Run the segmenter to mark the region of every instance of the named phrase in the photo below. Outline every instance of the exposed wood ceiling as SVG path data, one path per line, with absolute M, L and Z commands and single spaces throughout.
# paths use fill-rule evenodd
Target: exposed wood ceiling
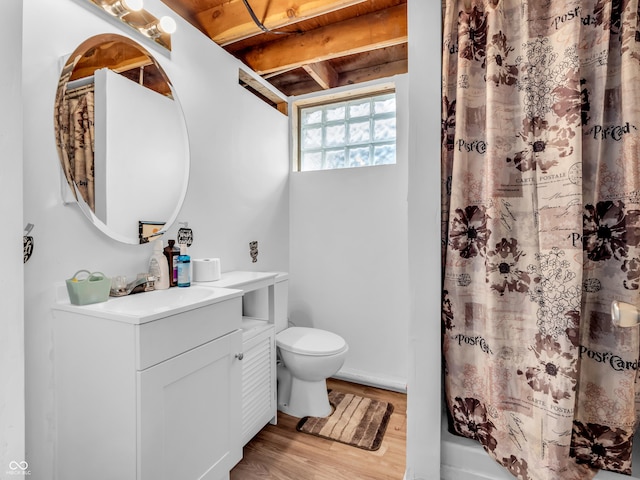
M 161 0 L 169 7 L 199 30 L 264 78 L 286 96 L 293 96 L 385 77 L 407 72 L 407 0 Z M 253 11 L 256 21 L 251 16 L 249 8 Z
M 163 95 L 172 96 L 172 94 L 168 80 L 165 74 L 154 60 L 133 41 L 120 35 L 103 34 L 98 37 L 94 37 L 84 42 L 70 55 L 68 63 L 74 63 L 73 69 L 68 80 L 72 81 L 93 76 L 96 69 L 107 68 Z

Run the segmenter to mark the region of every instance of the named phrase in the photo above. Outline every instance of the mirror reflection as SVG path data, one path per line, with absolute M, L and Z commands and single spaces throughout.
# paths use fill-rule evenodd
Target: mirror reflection
M 54 116 L 56 141 L 61 166 L 70 189 L 81 209 L 94 225 L 113 238 L 126 243 L 146 242 L 149 238 L 140 236 L 141 224 L 156 224 L 160 232 L 174 222 L 186 193 L 189 168 L 189 157 L 186 127 L 180 106 L 168 77 L 154 58 L 141 46 L 129 38 L 112 33 L 93 37 L 84 42 L 72 53 L 62 71 L 57 91 Z

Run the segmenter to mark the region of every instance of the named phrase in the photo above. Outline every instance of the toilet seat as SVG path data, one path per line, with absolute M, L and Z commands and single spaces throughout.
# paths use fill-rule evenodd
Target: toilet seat
M 303 355 L 316 356 L 325 356 L 337 354 L 343 352 L 347 347 L 346 341 L 338 335 L 331 332 L 315 328 L 299 327 L 291 327 L 284 330 L 276 335 L 276 345 L 280 348 L 289 352 Z

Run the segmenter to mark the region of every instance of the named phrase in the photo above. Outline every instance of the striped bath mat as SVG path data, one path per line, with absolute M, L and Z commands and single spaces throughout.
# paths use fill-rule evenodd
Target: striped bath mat
M 379 449 L 387 426 L 394 407 L 391 403 L 379 401 L 351 394 L 334 391 L 329 391 L 329 400 L 334 409 L 333 413 L 324 418 L 312 417 L 305 417 L 300 420 L 296 428 L 298 431 L 368 450 L 374 451 Z

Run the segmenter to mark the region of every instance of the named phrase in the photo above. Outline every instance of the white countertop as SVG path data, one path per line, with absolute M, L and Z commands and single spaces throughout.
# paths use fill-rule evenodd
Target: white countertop
M 57 288 L 57 302 L 53 305 L 52 309 L 76 313 L 83 315 L 108 319 L 133 324 L 141 324 L 187 311 L 207 306 L 237 297 L 241 297 L 244 292 L 238 289 L 215 287 L 204 287 L 195 285 L 185 288 L 175 287 L 164 290 L 157 290 L 119 297 L 109 297 L 108 301 L 86 305 L 75 305 L 70 303 L 65 284 L 61 284 L 63 289 Z
M 276 283 L 276 278 L 281 279 L 286 279 L 289 274 L 278 272 L 261 272 L 239 271 L 223 272 L 220 280 L 208 282 L 195 282 L 191 285 L 199 286 L 229 288 L 240 289 L 246 292 L 272 285 Z

